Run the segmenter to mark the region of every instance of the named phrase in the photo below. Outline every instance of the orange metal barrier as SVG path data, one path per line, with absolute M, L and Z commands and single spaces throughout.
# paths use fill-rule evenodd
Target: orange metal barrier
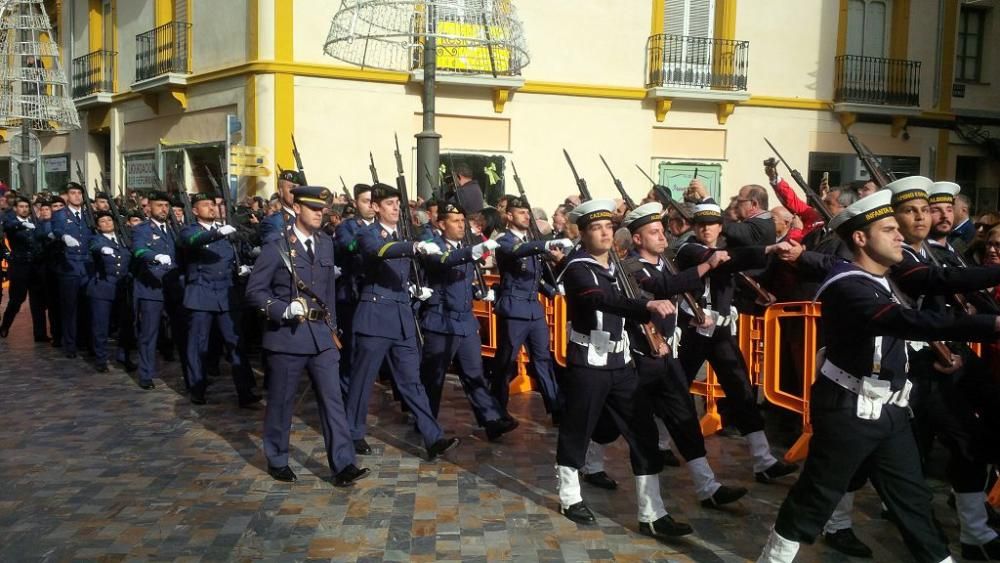
M 797 461 L 805 458 L 808 451 L 808 444 L 812 434 L 809 406 L 811 395 L 811 387 L 816 373 L 817 321 L 821 314 L 820 303 L 810 302 L 775 303 L 766 310 L 764 320 L 764 341 L 775 344 L 765 347 L 764 377 L 762 382 L 766 399 L 773 404 L 801 414 L 803 418 L 802 434 L 785 455 L 785 460 L 789 462 Z M 802 397 L 794 395 L 781 390 L 781 346 L 776 344 L 781 341 L 781 318 L 803 318 L 805 322 L 803 347 L 804 353 L 802 368 Z
M 493 311 L 493 303 L 476 300 L 473 303 L 473 313 L 480 324 L 480 335 L 483 343 L 481 349 L 484 358 L 491 358 L 495 356 L 499 337 L 497 323 L 497 318 Z M 517 357 L 517 374 L 510 384 L 510 394 L 517 394 L 531 391 L 533 387 L 530 379 L 527 374 L 527 366 L 529 358 L 523 346 Z M 488 288 L 499 283 L 500 279 L 499 275 L 486 273 L 483 278 Z M 555 326 L 552 321 L 551 306 L 543 300 L 550 331 L 550 337 Z M 566 332 L 563 330 L 555 332 Z

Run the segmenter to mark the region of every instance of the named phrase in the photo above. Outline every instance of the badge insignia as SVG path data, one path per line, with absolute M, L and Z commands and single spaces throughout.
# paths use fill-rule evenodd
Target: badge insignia
M 153 241 L 154 240 L 158 240 L 161 238 L 158 235 L 154 234 L 152 236 Z
M 387 239 L 389 235 L 387 231 L 383 230 L 381 232 L 381 237 L 385 239 Z

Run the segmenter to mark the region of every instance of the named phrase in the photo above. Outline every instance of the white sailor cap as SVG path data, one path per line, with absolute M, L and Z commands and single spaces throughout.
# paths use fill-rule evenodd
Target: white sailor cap
M 855 202 L 836 215 L 830 222 L 828 226 L 842 236 L 848 236 L 852 232 L 884 218 L 893 216 L 892 198 L 893 194 L 891 190 L 882 189 Z
M 623 220 L 622 226 L 628 228 L 631 233 L 635 233 L 642 227 L 648 224 L 661 221 L 663 209 L 662 203 L 652 202 L 637 207 L 626 215 Z
M 574 208 L 569 214 L 568 218 L 582 230 L 590 223 L 599 220 L 612 220 L 616 206 L 615 201 L 604 199 L 598 200 L 589 200 Z
M 933 181 L 928 178 L 921 176 L 910 176 L 892 182 L 885 186 L 886 189 L 892 192 L 891 204 L 895 207 L 914 199 L 927 199 L 929 191 L 933 185 Z
M 695 206 L 692 221 L 694 223 L 723 223 L 722 209 L 713 199 L 706 199 Z
M 955 201 L 955 196 L 959 194 L 961 190 L 960 186 L 953 182 L 942 181 L 935 182 L 928 192 L 929 199 L 928 200 L 930 204 L 953 204 Z

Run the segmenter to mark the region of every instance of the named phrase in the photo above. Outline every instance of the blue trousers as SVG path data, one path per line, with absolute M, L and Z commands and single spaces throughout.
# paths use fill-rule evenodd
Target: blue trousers
M 78 311 L 82 302 L 86 303 L 85 290 L 87 279 L 84 275 L 68 274 L 60 274 L 58 279 L 59 303 L 61 315 L 62 345 L 66 353 L 76 353 L 78 346 L 77 338 L 78 334 L 78 323 L 81 319 Z
M 7 276 L 10 282 L 8 303 L 3 315 L 3 319 L 0 328 L 9 330 L 26 298 L 30 295 L 30 300 L 29 304 L 33 328 L 33 335 L 36 340 L 42 340 L 48 337 L 45 317 L 46 303 L 44 271 L 44 265 L 40 263 L 11 262 L 8 267 Z
M 336 311 L 338 327 L 341 331 L 340 338 L 342 346 L 340 351 L 341 357 L 339 372 L 340 382 L 343 396 L 345 400 L 349 392 L 352 370 L 353 328 L 353 318 L 357 303 L 337 301 L 336 306 Z
M 439 410 L 446 373 L 453 360 L 457 362 L 459 377 L 466 395 L 471 403 L 477 421 L 480 425 L 500 419 L 504 415 L 498 401 L 490 394 L 483 372 L 481 341 L 478 333 L 466 336 L 426 331 L 421 366 L 421 379 L 427 395 L 432 412 L 436 418 Z
M 116 357 L 117 361 L 125 362 L 128 357 L 128 348 L 132 340 L 128 332 L 132 330 L 124 313 L 121 309 L 126 306 L 123 300 L 114 301 L 99 299 L 90 299 L 93 334 L 93 349 L 97 365 L 105 365 L 110 361 L 108 342 L 112 317 L 117 313 L 119 320 L 118 351 Z
M 173 332 L 178 336 L 176 344 L 180 347 L 182 341 L 179 337 L 185 329 L 183 322 L 183 310 L 175 307 L 169 302 L 143 299 L 139 299 L 136 306 L 137 320 L 139 368 L 138 373 L 140 382 L 150 382 L 156 375 L 156 351 L 162 314 L 166 310 L 170 320 Z M 182 361 L 186 363 L 185 359 L 181 356 Z
M 355 462 L 355 454 L 340 389 L 338 367 L 339 355 L 335 347 L 315 355 L 295 355 L 270 351 L 266 352 L 268 380 L 267 401 L 263 434 L 264 451 L 269 466 L 279 468 L 288 466 L 290 431 L 300 377 L 304 369 L 308 371 L 317 403 L 328 463 L 334 474 Z
M 522 346 L 526 344 L 528 352 L 541 392 L 546 408 L 550 412 L 561 410 L 558 401 L 558 387 L 554 375 L 550 350 L 549 328 L 544 318 L 530 320 L 499 317 L 498 322 L 498 347 L 493 362 L 490 376 L 493 394 L 502 408 L 506 409 L 509 399 L 509 385 L 515 375 L 514 371 L 518 355 Z
M 249 365 L 240 346 L 239 337 L 235 328 L 234 318 L 230 311 L 208 311 L 188 310 L 188 323 L 187 345 L 185 349 L 187 364 L 185 372 L 187 384 L 192 393 L 200 394 L 204 392 L 206 383 L 204 369 L 205 360 L 209 351 L 213 325 L 218 330 L 218 334 L 227 359 L 230 363 L 234 384 L 240 398 L 249 397 L 252 378 Z
M 404 403 L 415 417 L 417 426 L 427 447 L 442 439 L 443 433 L 431 411 L 426 392 L 418 375 L 420 358 L 415 337 L 398 340 L 355 333 L 352 363 L 353 372 L 347 400 L 347 414 L 353 441 L 365 438 L 367 427 L 366 419 L 372 387 L 384 359 L 388 359 L 392 375 Z

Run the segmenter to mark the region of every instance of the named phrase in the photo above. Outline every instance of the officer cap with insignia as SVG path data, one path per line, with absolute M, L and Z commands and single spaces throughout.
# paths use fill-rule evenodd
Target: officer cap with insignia
M 450 200 L 444 200 L 438 203 L 438 217 L 442 219 L 448 214 L 459 214 L 465 216 L 466 214 L 464 209 L 456 201 L 448 199 Z
M 157 201 L 165 201 L 169 203 L 171 202 L 171 198 L 166 192 L 160 191 L 152 191 L 148 196 L 148 201 L 151 203 Z
M 282 170 L 277 178 L 281 181 L 286 181 L 298 185 L 302 185 L 301 176 L 297 171 L 293 170 Z
M 692 218 L 692 223 L 699 224 L 704 224 L 723 223 L 723 216 L 721 207 L 713 200 L 709 198 L 694 206 L 694 210 Z
M 530 208 L 527 202 L 523 198 L 515 196 L 513 196 L 509 198 L 508 197 L 507 210 L 518 209 L 528 209 Z
M 575 224 L 582 230 L 584 229 L 591 223 L 602 220 L 612 220 L 616 205 L 614 201 L 605 199 L 598 200 L 589 200 L 574 208 L 569 214 L 568 219 Z
M 372 190 L 372 195 L 371 197 L 373 202 L 378 203 L 386 199 L 393 198 L 391 197 L 401 198 L 400 192 L 396 188 L 380 182 L 373 185 Z
M 639 206 L 624 216 L 622 226 L 627 228 L 633 235 L 644 226 L 651 223 L 660 222 L 662 218 L 663 206 L 657 202 L 652 202 Z
M 295 202 L 315 210 L 323 210 L 331 205 L 332 195 L 328 189 L 320 186 L 299 186 L 291 190 Z
M 892 193 L 891 203 L 893 207 L 897 207 L 907 202 L 917 199 L 928 200 L 928 191 L 933 187 L 933 181 L 928 178 L 920 176 L 911 176 L 891 182 L 884 188 Z
M 956 197 L 961 192 L 961 188 L 957 183 L 945 181 L 935 182 L 934 183 L 928 193 L 930 204 L 954 204 Z
M 214 195 L 207 193 L 203 192 L 199 192 L 194 194 L 190 196 L 190 203 L 193 205 L 203 201 L 210 201 L 214 203 L 215 200 Z
M 848 240 L 854 231 L 860 230 L 873 223 L 885 218 L 894 216 L 892 204 L 893 192 L 887 189 L 882 189 L 855 202 L 836 215 L 829 223 L 829 228 L 835 231 L 841 238 Z

